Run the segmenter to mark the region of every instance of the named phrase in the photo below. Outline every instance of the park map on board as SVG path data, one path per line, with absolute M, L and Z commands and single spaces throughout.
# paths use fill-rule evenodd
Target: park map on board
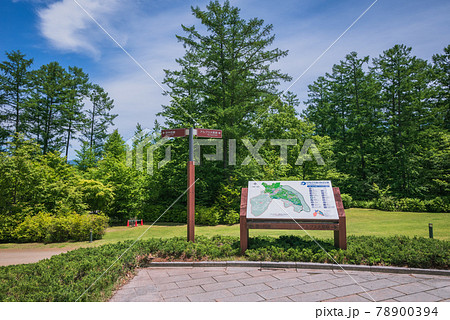
M 330 181 L 249 181 L 248 185 L 247 218 L 252 219 L 324 219 L 337 220 L 338 216 L 332 186 Z

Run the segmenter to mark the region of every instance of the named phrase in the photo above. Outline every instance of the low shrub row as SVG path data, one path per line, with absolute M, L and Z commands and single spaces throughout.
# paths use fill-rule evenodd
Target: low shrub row
M 54 216 L 49 213 L 40 213 L 34 216 L 28 216 L 12 233 L 16 241 L 23 242 L 43 242 L 47 243 L 54 242 L 62 242 L 70 240 L 79 241 L 85 241 L 89 240 L 91 229 L 92 231 L 94 240 L 101 239 L 108 225 L 108 217 L 102 214 L 98 215 L 88 214 L 72 214 L 60 216 Z
M 131 274 L 136 267 L 147 265 L 155 258 L 167 260 L 203 260 L 232 259 L 239 254 L 239 238 L 219 236 L 209 238 L 198 236 L 195 243 L 187 242 L 184 238 L 154 239 L 136 242 L 134 246 L 127 250 L 133 242 L 129 241 L 89 248 L 82 248 L 31 264 L 0 267 L 0 301 L 104 301 L 111 297 L 113 289 L 118 287 L 125 277 Z M 246 255 L 247 260 L 293 261 L 333 263 L 333 262 L 353 264 L 382 265 L 448 269 L 450 260 L 450 242 L 424 238 L 392 237 L 385 238 L 375 237 L 360 237 L 352 236 L 348 238 L 348 251 L 334 248 L 331 241 L 318 240 L 318 244 L 307 237 L 282 236 L 278 238 L 264 237 L 251 238 Z M 122 253 L 123 255 L 119 261 L 115 261 Z M 108 272 L 102 275 L 109 268 Z M 82 295 L 88 289 L 87 293 Z
M 345 208 L 351 207 L 364 208 L 377 209 L 387 211 L 419 212 L 450 212 L 450 199 L 448 198 L 437 197 L 429 200 L 423 200 L 415 198 L 404 198 L 398 199 L 391 197 L 384 197 L 379 199 L 363 201 L 356 200 L 352 200 L 351 197 L 346 195 L 345 200 L 343 194 L 343 202 Z
M 250 249 L 246 253 L 249 260 L 274 261 L 301 261 L 308 262 L 350 264 L 369 265 L 379 265 L 424 268 L 438 268 L 447 269 L 450 263 L 450 242 L 433 239 L 401 236 L 385 237 L 363 236 L 351 236 L 347 237 L 348 245 L 348 250 L 335 249 L 332 240 L 317 241 L 323 249 L 318 246 L 316 242 L 309 238 L 292 236 L 280 236 L 279 238 L 261 237 L 250 239 Z

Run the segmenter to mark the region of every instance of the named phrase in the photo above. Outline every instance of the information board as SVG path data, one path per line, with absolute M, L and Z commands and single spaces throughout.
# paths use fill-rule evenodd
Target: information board
M 285 219 L 338 220 L 339 218 L 337 210 L 331 181 L 248 181 L 247 216 L 248 219 Z

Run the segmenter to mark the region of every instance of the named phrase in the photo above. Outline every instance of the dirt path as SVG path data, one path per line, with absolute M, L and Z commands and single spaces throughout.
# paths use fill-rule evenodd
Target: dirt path
M 33 263 L 43 259 L 50 258 L 51 256 L 66 252 L 75 248 L 42 248 L 38 249 L 0 249 L 0 266 L 5 266 L 9 265 L 22 264 Z

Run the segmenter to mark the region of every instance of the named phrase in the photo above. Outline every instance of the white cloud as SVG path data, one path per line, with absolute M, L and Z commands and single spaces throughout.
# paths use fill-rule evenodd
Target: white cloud
M 97 57 L 101 54 L 97 44 L 103 40 L 106 35 L 102 35 L 95 23 L 80 7 L 81 5 L 91 15 L 102 24 L 103 23 L 107 24 L 108 18 L 119 12 L 122 5 L 118 0 L 76 0 L 62 0 L 64 1 L 54 2 L 45 7 L 38 10 L 39 22 L 39 27 L 42 34 L 55 48 L 63 50 L 84 53 L 88 53 Z

